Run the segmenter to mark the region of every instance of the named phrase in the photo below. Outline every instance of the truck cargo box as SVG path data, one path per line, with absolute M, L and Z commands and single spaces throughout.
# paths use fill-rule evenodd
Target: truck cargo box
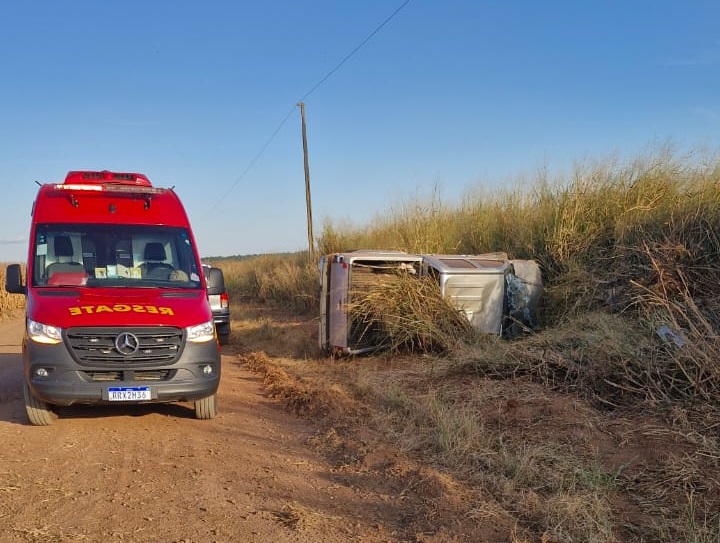
M 322 256 L 320 263 L 320 307 L 319 344 L 322 350 L 335 353 L 356 354 L 373 351 L 382 347 L 378 323 L 367 323 L 355 318 L 352 313 L 353 302 L 381 285 L 389 277 L 399 274 L 421 277 L 430 277 L 437 281 L 441 292 L 451 305 L 464 315 L 476 330 L 483 333 L 511 336 L 535 326 L 537 321 L 537 310 L 542 290 L 540 269 L 536 261 L 508 259 L 507 254 L 501 252 L 473 255 L 410 254 L 401 252 L 364 250 Z

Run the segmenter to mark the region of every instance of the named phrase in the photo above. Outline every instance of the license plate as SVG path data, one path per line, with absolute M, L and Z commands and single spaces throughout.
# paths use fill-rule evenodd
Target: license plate
M 151 400 L 151 394 L 150 387 L 110 387 L 108 390 L 108 397 L 109 401 L 140 401 Z

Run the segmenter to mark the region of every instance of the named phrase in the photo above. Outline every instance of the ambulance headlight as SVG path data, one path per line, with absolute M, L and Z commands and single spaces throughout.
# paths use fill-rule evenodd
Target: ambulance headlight
M 29 339 L 38 343 L 45 344 L 57 344 L 62 342 L 61 328 L 43 324 L 27 318 L 27 331 Z
M 215 332 L 213 319 L 209 321 L 198 325 L 192 326 L 187 328 L 187 340 L 193 342 L 198 343 L 211 341 L 215 339 Z

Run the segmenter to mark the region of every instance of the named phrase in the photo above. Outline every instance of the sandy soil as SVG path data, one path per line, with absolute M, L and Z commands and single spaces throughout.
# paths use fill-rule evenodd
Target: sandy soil
M 59 419 L 50 427 L 31 427 L 26 420 L 21 387 L 21 319 L 0 323 L 0 542 L 116 541 L 129 542 L 283 542 L 408 541 L 407 520 L 413 506 L 406 472 L 402 479 L 356 477 L 346 469 L 341 473 L 307 442 L 318 432 L 311 422 L 284 412 L 277 403 L 266 395 L 259 376 L 249 371 L 231 351 L 223 356 L 223 376 L 219 394 L 220 415 L 210 421 L 195 420 L 192 405 L 94 407 L 82 406 L 59 409 Z M 413 541 L 454 541 L 450 536 L 418 533 L 409 537 Z

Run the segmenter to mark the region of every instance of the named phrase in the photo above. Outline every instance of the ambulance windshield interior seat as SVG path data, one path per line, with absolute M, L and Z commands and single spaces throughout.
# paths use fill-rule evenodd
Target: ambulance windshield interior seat
M 175 271 L 175 267 L 166 262 L 167 257 L 165 249 L 162 243 L 158 242 L 149 242 L 145 245 L 144 254 L 144 263 L 140 266 L 143 278 L 153 278 L 167 280 L 170 278 L 170 274 Z
M 36 227 L 33 251 L 32 286 L 135 287 L 146 287 L 202 289 L 202 281 L 189 233 L 185 228 L 160 226 L 133 225 L 57 224 L 41 224 Z
M 64 235 L 58 235 L 52 238 L 53 244 L 53 254 L 57 260 L 48 265 L 46 271 L 46 275 L 52 284 L 53 279 L 53 275 L 62 274 L 80 274 L 80 277 L 86 276 L 83 264 L 74 260 L 74 252 L 71 237 Z

